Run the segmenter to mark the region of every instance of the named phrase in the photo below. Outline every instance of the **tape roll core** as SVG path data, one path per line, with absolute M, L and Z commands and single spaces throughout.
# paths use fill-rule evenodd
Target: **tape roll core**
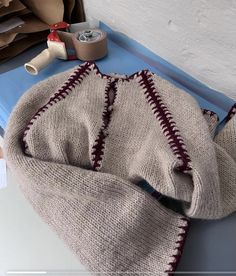
M 86 30 L 74 33 L 72 37 L 72 39 L 76 53 L 77 58 L 84 61 L 92 61 L 103 58 L 107 53 L 107 33 L 99 29 L 86 29 Z

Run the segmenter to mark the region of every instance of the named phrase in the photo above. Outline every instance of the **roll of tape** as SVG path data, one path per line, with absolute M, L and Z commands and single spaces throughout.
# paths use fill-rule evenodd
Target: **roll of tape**
M 74 33 L 73 37 L 72 35 L 72 39 L 75 49 L 77 58 L 84 61 L 91 61 L 103 58 L 107 53 L 107 33 L 99 29 L 86 29 L 86 30 Z

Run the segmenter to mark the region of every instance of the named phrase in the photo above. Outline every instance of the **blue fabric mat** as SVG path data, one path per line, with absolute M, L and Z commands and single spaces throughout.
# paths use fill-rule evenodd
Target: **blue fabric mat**
M 131 39 L 122 34 L 113 31 L 105 25 L 101 23 L 101 28 L 107 31 L 109 39 L 108 45 L 109 49 L 109 53 L 107 57 L 97 62 L 98 65 L 101 71 L 105 73 L 113 72 L 128 75 L 140 70 L 146 68 L 169 80 L 179 87 L 185 90 L 196 98 L 202 108 L 210 109 L 218 114 L 221 120 L 223 120 L 234 101 L 202 84 L 174 66 L 170 64 L 144 47 Z M 11 111 L 22 94 L 33 85 L 39 81 L 45 79 L 54 74 L 64 71 L 81 63 L 80 61 L 69 61 L 55 60 L 49 66 L 40 72 L 38 76 L 32 76 L 28 74 L 22 66 L 0 75 L 0 82 L 1 86 L 0 93 L 0 126 L 4 129 L 6 126 Z

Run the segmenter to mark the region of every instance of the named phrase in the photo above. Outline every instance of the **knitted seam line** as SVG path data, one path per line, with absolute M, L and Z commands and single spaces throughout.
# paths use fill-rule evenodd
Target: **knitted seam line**
M 98 171 L 101 167 L 102 161 L 102 157 L 104 154 L 105 142 L 105 138 L 109 135 L 108 130 L 108 128 L 110 123 L 113 110 L 113 105 L 115 101 L 117 93 L 117 89 L 116 84 L 117 80 L 111 81 L 113 80 L 108 80 L 108 82 L 105 89 L 105 104 L 103 114 L 102 116 L 103 124 L 99 132 L 98 137 L 95 141 L 95 143 L 93 147 L 92 148 L 92 152 L 93 160 L 92 158 L 93 166 L 93 170 Z M 113 96 L 113 101 L 110 100 L 109 93 L 114 93 Z
M 178 166 L 178 170 L 184 173 L 187 173 L 192 170 L 191 161 L 187 151 L 186 146 L 182 138 L 175 122 L 172 115 L 163 101 L 155 86 L 154 82 L 152 78 L 152 74 L 148 71 L 142 71 L 140 74 L 141 78 L 139 82 L 143 89 L 146 96 L 147 101 L 152 108 L 153 113 L 156 117 L 159 122 L 163 132 L 167 139 L 170 147 L 175 155 L 182 163 L 182 164 Z

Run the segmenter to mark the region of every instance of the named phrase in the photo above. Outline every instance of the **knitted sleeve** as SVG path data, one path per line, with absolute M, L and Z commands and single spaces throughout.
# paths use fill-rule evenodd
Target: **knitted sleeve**
M 233 114 L 229 116 L 228 121 L 222 130 L 218 134 L 214 139 L 218 162 L 219 178 L 220 176 L 221 184 L 222 206 L 222 215 L 224 216 L 229 214 L 235 211 L 236 207 L 236 115 Z

